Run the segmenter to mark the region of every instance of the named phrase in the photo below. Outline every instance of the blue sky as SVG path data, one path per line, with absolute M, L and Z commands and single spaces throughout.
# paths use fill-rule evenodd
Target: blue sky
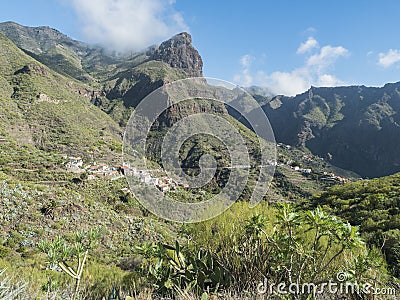
M 314 86 L 328 86 L 358 84 L 370 86 L 380 86 L 388 82 L 400 81 L 400 40 L 397 31 L 400 26 L 400 0 L 365 1 L 358 0 L 346 1 L 294 1 L 283 0 L 279 1 L 259 0 L 250 1 L 130 0 L 15 0 L 2 3 L 0 21 L 11 20 L 28 26 L 49 25 L 74 38 L 93 43 L 100 43 L 119 50 L 140 49 L 163 40 L 180 31 L 189 31 L 192 35 L 194 44 L 204 59 L 204 75 L 234 82 L 242 86 L 255 85 L 264 86 L 275 93 L 293 95 Z

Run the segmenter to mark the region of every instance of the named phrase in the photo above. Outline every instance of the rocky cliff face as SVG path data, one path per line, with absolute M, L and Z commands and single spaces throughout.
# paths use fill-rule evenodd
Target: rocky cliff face
M 151 57 L 151 60 L 155 60 L 162 61 L 168 64 L 174 68 L 178 68 L 183 70 L 191 77 L 201 77 L 203 64 L 202 59 L 197 50 L 193 47 L 191 35 L 185 32 L 183 32 L 162 43 L 154 53 Z
M 179 34 L 164 42 L 160 46 L 149 49 L 146 53 L 147 58 L 137 65 L 126 69 L 118 73 L 112 77 L 107 82 L 112 84 L 110 88 L 107 92 L 107 98 L 111 100 L 116 99 L 122 99 L 126 107 L 134 107 L 146 96 L 153 91 L 166 83 L 185 78 L 192 77 L 201 77 L 203 64 L 201 57 L 198 52 L 193 46 L 190 34 L 184 32 Z
M 277 141 L 308 148 L 314 153 L 328 160 L 335 165 L 345 169 L 351 170 L 365 177 L 375 177 L 400 172 L 400 83 L 388 84 L 381 88 L 358 86 L 327 88 L 317 88 L 313 87 L 305 93 L 292 97 L 276 96 L 263 107 L 273 127 Z

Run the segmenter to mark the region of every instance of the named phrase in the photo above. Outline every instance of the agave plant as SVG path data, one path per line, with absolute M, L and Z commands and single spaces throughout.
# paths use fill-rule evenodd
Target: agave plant
M 189 246 L 183 247 L 177 241 L 174 245 L 157 244 L 152 244 L 149 252 L 149 245 L 137 247 L 138 252 L 144 256 L 147 263 L 142 269 L 153 281 L 156 288 L 159 292 L 166 294 L 176 291 L 193 292 L 201 294 L 205 291 L 217 292 L 221 287 L 227 287 L 230 283 L 230 275 L 214 257 L 211 252 L 200 249 L 192 249 Z M 148 256 L 151 252 L 152 257 Z

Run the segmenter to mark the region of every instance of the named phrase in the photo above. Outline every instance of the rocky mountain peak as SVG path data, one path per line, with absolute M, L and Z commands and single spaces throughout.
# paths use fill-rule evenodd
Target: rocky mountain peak
M 170 39 L 162 43 L 154 53 L 151 58 L 151 59 L 165 62 L 174 68 L 178 68 L 182 69 L 190 76 L 194 77 L 198 77 L 202 76 L 202 70 L 203 64 L 202 59 L 197 50 L 193 47 L 192 42 L 192 38 L 190 34 L 186 32 L 182 32 L 174 36 Z

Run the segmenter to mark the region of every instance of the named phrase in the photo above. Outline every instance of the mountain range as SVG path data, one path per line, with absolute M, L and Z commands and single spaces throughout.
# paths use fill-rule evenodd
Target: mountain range
M 192 135 L 179 147 L 179 166 L 189 176 L 197 176 L 205 153 L 215 159 L 217 168 L 213 178 L 200 188 L 189 188 L 163 175 L 160 149 L 167 132 L 187 116 L 202 113 L 216 115 L 235 127 L 246 144 L 250 167 L 247 184 L 239 199 L 229 210 L 212 220 L 195 224 L 174 223 L 152 214 L 137 200 L 126 180 L 127 165 L 121 165 L 124 132 L 131 114 L 149 93 L 161 86 L 179 79 L 203 76 L 203 62 L 188 33 L 180 33 L 165 41 L 136 53 L 112 53 L 100 47 L 77 41 L 50 27 L 27 27 L 12 22 L 0 23 L 0 266 L 16 278 L 29 281 L 26 299 L 50 299 L 50 294 L 69 299 L 59 288 L 69 286 L 60 269 L 48 262 L 54 249 L 50 247 L 47 260 L 41 252 L 43 242 L 61 246 L 62 253 L 74 246 L 67 259 L 70 266 L 80 265 L 81 256 L 75 265 L 72 257 L 82 236 L 99 230 L 98 244 L 90 242 L 81 291 L 84 299 L 134 299 L 116 295 L 120 289 L 127 295 L 153 299 L 141 293 L 151 288 L 155 296 L 163 288 L 171 288 L 170 274 L 178 274 L 179 280 L 200 266 L 198 279 L 190 279 L 190 285 L 210 273 L 211 279 L 223 269 L 214 269 L 216 261 L 224 262 L 224 269 L 232 263 L 244 266 L 233 269 L 239 277 L 252 273 L 251 284 L 257 281 L 266 269 L 283 279 L 282 262 L 292 266 L 293 258 L 299 259 L 300 273 L 305 275 L 325 259 L 331 262 L 337 257 L 343 257 L 329 272 L 329 278 L 335 278 L 341 269 L 357 275 L 361 269 L 371 273 L 372 278 L 389 278 L 385 272 L 400 277 L 399 174 L 370 180 L 360 180 L 360 177 L 375 177 L 400 172 L 400 83 L 391 83 L 379 88 L 360 86 L 323 88 L 312 87 L 307 91 L 294 97 L 274 95 L 267 89 L 255 86 L 247 88 L 267 115 L 275 133 L 276 145 L 259 140 L 252 127 L 237 111 L 216 101 L 195 98 L 171 105 L 152 124 L 143 153 L 154 172 L 145 174 L 148 170 L 137 170 L 149 180 L 156 179 L 173 199 L 180 202 L 201 202 L 220 192 L 230 177 L 230 155 L 227 143 L 207 134 Z M 247 204 L 258 182 L 261 147 L 276 148 L 276 160 L 267 162 L 275 167 L 275 173 L 261 204 L 251 209 Z M 226 95 L 234 92 L 220 85 L 211 89 L 215 94 Z M 154 258 L 162 252 L 166 254 L 176 251 L 164 261 Z M 209 130 L 211 126 L 201 118 L 197 127 Z M 209 288 L 201 287 L 201 299 L 208 299 Z M 266 260 L 262 259 L 274 247 L 278 249 Z M 286 243 L 296 228 L 294 243 Z M 199 245 L 200 253 L 188 245 Z M 240 103 L 245 97 L 236 97 L 234 102 Z M 179 139 L 181 132 L 177 131 L 172 138 Z M 224 286 L 217 277 L 217 289 Z M 206 249 L 210 250 L 211 256 L 203 256 Z M 353 266 L 342 269 L 342 262 Z M 358 242 L 359 233 L 366 243 Z M 174 268 L 163 269 L 170 262 Z M 161 100 L 169 103 L 169 96 Z M 269 268 L 271 260 L 276 267 Z
M 356 86 L 325 88 L 312 87 L 306 92 L 294 97 L 276 96 L 262 106 L 269 118 L 278 141 L 308 149 L 315 154 L 324 158 L 336 166 L 353 171 L 364 177 L 377 177 L 392 174 L 400 171 L 400 83 L 392 83 L 380 88 L 374 87 Z
M 47 27 L 27 27 L 11 22 L 0 23 L 0 33 L 4 34 L 2 41 L 17 58 L 18 66 L 4 61 L 1 82 L 3 96 L 19 99 L 24 91 L 22 86 L 33 84 L 35 92 L 31 91 L 31 104 L 39 107 L 45 102 L 54 107 L 54 119 L 62 123 L 63 116 L 73 116 L 81 120 L 82 108 L 73 111 L 64 111 L 63 104 L 58 103 L 59 99 L 78 99 L 97 117 L 91 117 L 89 123 L 103 124 L 104 132 L 111 137 L 121 132 L 135 106 L 152 91 L 166 83 L 182 78 L 202 76 L 202 58 L 192 44 L 191 36 L 187 33 L 181 33 L 158 45 L 152 46 L 138 53 L 118 54 L 109 52 L 98 46 L 94 46 L 74 40 L 54 29 Z M 272 125 L 277 141 L 311 151 L 337 167 L 355 172 L 362 177 L 377 177 L 394 173 L 400 171 L 400 132 L 400 83 L 392 83 L 380 88 L 359 86 L 324 88 L 311 87 L 308 91 L 294 97 L 274 96 L 264 89 L 257 87 L 252 87 L 248 89 L 262 106 Z M 46 139 L 53 141 L 51 131 L 40 127 L 40 123 L 46 123 L 34 116 L 38 110 L 28 112 L 14 111 L 25 115 L 25 125 L 30 124 L 28 138 L 46 144 Z M 90 102 L 101 109 L 103 113 L 86 103 Z M 72 140 L 74 135 L 71 131 L 67 136 Z M 32 129 L 32 124 L 36 124 L 36 129 Z M 92 129 L 98 127 L 87 124 Z M 8 56 L 2 54 L 3 60 Z M 64 145 L 70 141 L 62 141 Z M 18 87 L 12 84 L 18 82 Z M 14 128 L 11 132 L 19 131 Z

